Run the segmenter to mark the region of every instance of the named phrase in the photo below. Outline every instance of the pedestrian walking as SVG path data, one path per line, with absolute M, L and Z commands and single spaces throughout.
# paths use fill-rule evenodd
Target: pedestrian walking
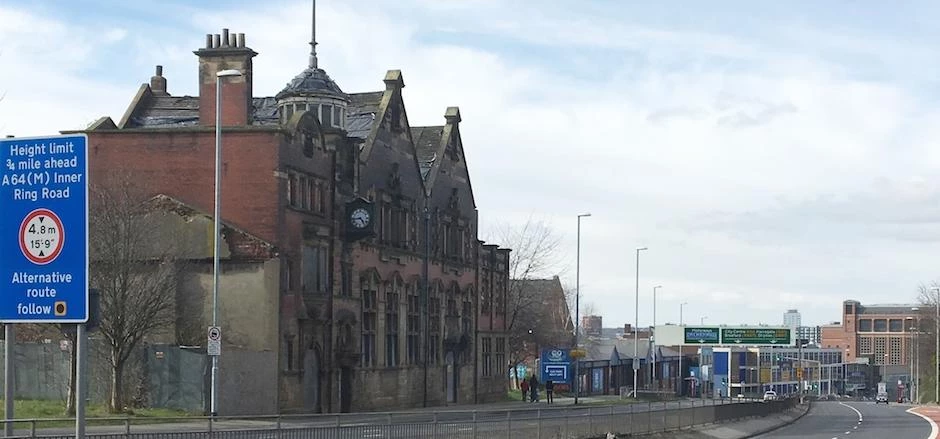
M 524 403 L 527 399 L 529 387 L 529 384 L 527 379 L 523 378 L 520 385 L 520 389 L 522 394 L 522 400 Z
M 538 395 L 539 383 L 534 374 L 530 378 L 529 384 L 530 398 L 530 402 L 538 402 Z
M 547 380 L 545 384 L 546 398 L 547 405 L 548 404 L 552 404 L 553 402 L 553 394 L 554 384 L 552 380 Z

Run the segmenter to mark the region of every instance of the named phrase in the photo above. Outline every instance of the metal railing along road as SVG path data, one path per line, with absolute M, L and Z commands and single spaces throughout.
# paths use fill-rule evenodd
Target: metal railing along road
M 87 418 L 86 437 L 90 439 L 122 437 L 142 439 L 250 439 L 259 438 L 282 439 L 439 438 L 494 439 L 525 438 L 563 438 L 567 439 L 600 437 L 609 432 L 634 435 L 679 430 L 701 425 L 784 412 L 796 408 L 796 399 L 762 402 L 751 399 L 727 399 L 723 400 L 689 400 L 603 405 L 555 406 L 540 405 L 532 409 L 520 402 L 518 408 L 367 413 L 166 419 L 116 418 Z M 15 419 L 15 437 L 74 438 L 74 427 L 67 425 L 68 419 Z

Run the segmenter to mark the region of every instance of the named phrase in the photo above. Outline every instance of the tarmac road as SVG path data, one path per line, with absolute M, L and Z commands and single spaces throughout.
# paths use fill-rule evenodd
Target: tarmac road
M 809 413 L 794 423 L 764 435 L 758 436 L 760 438 L 787 439 L 925 439 L 931 436 L 931 425 L 924 419 L 906 411 L 913 406 L 896 404 L 877 405 L 873 402 L 856 402 L 820 401 L 814 403 Z

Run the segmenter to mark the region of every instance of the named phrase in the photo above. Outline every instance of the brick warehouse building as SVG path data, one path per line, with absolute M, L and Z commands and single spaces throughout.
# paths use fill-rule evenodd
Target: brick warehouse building
M 821 347 L 844 349 L 846 362 L 853 362 L 861 358 L 868 358 L 870 364 L 881 366 L 898 366 L 909 367 L 911 359 L 911 345 L 921 316 L 917 304 L 864 305 L 854 300 L 843 301 L 842 321 L 831 325 L 826 325 L 821 328 Z
M 105 116 L 88 127 L 92 183 L 115 170 L 125 171 L 172 213 L 177 238 L 205 244 L 185 257 L 201 262 L 181 285 L 180 307 L 197 308 L 203 333 L 211 315 L 211 215 L 213 204 L 216 72 L 236 68 L 244 75 L 222 79 L 223 164 L 222 169 L 220 323 L 223 329 L 219 403 L 219 414 L 290 412 L 340 412 L 490 401 L 506 396 L 506 294 L 510 250 L 481 242 L 477 232 L 478 219 L 460 132 L 461 114 L 457 107 L 446 108 L 443 125 L 415 127 L 409 124 L 402 95 L 402 72 L 390 69 L 384 79 L 384 91 L 346 94 L 318 65 L 314 50 L 308 66 L 274 97 L 254 97 L 252 87 L 254 50 L 245 45 L 245 36 L 224 31 L 206 37 L 206 46 L 195 51 L 198 61 L 199 96 L 171 96 L 160 66 L 149 82 L 142 85 L 118 123 Z M 428 298 L 425 302 L 423 275 L 426 243 L 430 249 Z

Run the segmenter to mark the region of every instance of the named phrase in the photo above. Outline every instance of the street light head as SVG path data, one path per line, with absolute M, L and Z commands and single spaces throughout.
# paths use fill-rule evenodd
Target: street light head
M 662 288 L 662 285 L 658 285 L 653 287 L 654 289 L 661 288 Z
M 647 247 L 643 247 L 641 248 L 637 248 L 637 251 L 644 251 L 649 249 Z
M 588 217 L 592 216 L 591 213 L 582 213 L 584 214 L 580 214 L 578 215 L 579 219 L 581 217 Z
M 227 77 L 242 76 L 242 72 L 238 70 L 230 69 L 228 70 L 224 70 L 217 72 L 216 76 L 220 78 L 225 77 Z

